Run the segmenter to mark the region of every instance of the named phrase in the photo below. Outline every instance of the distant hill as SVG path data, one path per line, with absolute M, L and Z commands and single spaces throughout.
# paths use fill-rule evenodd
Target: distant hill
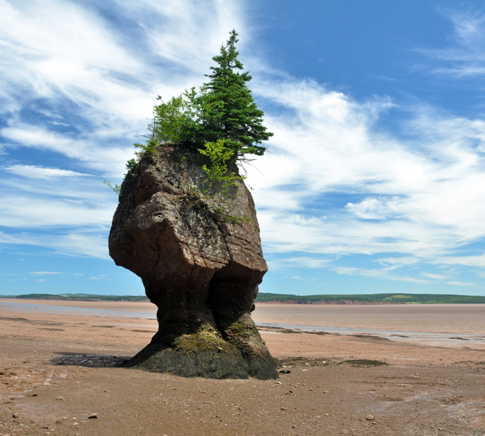
M 485 303 L 485 296 L 471 296 L 444 294 L 418 294 L 404 293 L 360 294 L 308 295 L 276 294 L 277 293 L 260 293 L 257 298 L 257 302 L 274 302 L 304 304 L 405 304 L 462 304 Z
M 268 293 L 262 292 L 258 294 L 256 302 L 271 302 L 301 304 L 476 304 L 480 303 L 485 304 L 485 296 L 473 296 L 446 294 L 423 294 L 401 293 L 356 294 L 339 294 L 303 295 Z M 101 295 L 82 293 L 51 294 L 45 293 L 31 293 L 22 295 L 10 296 L 2 296 L 4 298 L 56 300 L 81 301 L 117 301 L 144 302 L 149 300 L 144 296 L 106 295 Z
M 57 300 L 78 301 L 122 301 L 141 302 L 148 301 L 147 296 L 135 296 L 113 295 L 102 295 L 82 293 L 51 294 L 45 293 L 33 293 L 29 294 L 25 294 L 13 296 L 8 298 L 25 299 Z

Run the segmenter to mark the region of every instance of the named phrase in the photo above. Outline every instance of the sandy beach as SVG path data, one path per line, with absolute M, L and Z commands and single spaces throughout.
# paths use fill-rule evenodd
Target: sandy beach
M 484 305 L 450 306 L 324 306 L 259 304 L 254 315 L 255 321 L 266 326 L 261 332 L 272 354 L 280 360 L 280 379 L 275 381 L 191 379 L 116 367 L 122 359 L 134 354 L 147 343 L 156 329 L 153 305 L 146 303 L 29 301 L 30 306 L 3 305 L 14 300 L 0 299 L 0 435 L 341 435 L 485 435 L 485 345 L 480 343 L 480 336 L 485 336 Z M 325 334 L 322 329 L 311 333 L 268 327 L 275 324 L 352 329 L 345 334 Z M 416 336 L 416 332 L 438 334 L 439 346 L 432 346 Z M 368 333 L 373 330 L 408 332 L 392 338 Z M 80 309 L 106 310 L 102 316 Z M 51 306 L 69 309 L 57 312 Z M 122 312 L 133 316 L 113 316 Z M 38 309 L 44 304 L 49 310 Z

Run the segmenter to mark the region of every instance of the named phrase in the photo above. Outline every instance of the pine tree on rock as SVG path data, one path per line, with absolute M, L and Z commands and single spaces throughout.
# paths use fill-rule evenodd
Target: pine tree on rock
M 247 84 L 251 79 L 250 73 L 243 71 L 244 67 L 238 58 L 239 53 L 236 47 L 238 40 L 238 33 L 233 30 L 227 43 L 221 47 L 219 55 L 212 57 L 217 66 L 211 67 L 212 72 L 206 75 L 210 80 L 202 86 L 200 98 L 203 137 L 207 141 L 216 141 L 220 139 L 225 139 L 234 152 L 237 159 L 246 154 L 262 155 L 266 148 L 260 145 L 263 141 L 269 139 L 273 134 L 267 130 L 263 123 L 263 112 L 256 105 Z

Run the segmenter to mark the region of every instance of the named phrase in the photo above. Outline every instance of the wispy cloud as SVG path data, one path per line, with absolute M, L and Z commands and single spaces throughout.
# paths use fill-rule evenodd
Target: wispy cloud
M 485 195 L 481 187 L 485 182 L 484 163 L 482 149 L 485 127 L 483 120 L 444 116 L 430 107 L 420 108 L 406 127 L 413 136 L 405 140 L 375 127 L 381 113 L 393 107 L 386 99 L 359 103 L 349 96 L 331 91 L 316 83 L 296 80 L 272 83 L 257 88 L 257 92 L 284 108 L 283 115 L 269 114 L 268 120 L 275 135 L 268 153 L 249 167 L 249 180 L 253 187 L 259 208 L 264 240 L 268 251 L 283 252 L 295 251 L 325 254 L 380 254 L 401 253 L 401 259 L 413 259 L 412 263 L 434 260 L 485 236 L 485 211 L 480 206 L 485 200 Z M 360 199 L 331 205 L 327 210 L 311 205 L 324 203 L 337 195 L 341 198 L 350 196 Z M 274 205 L 268 198 L 278 198 L 278 204 Z
M 71 256 L 91 257 L 101 259 L 108 259 L 107 236 L 107 230 L 103 231 L 98 230 L 77 228 L 73 231 L 57 231 L 54 235 L 35 232 L 25 232 L 12 236 L 0 233 L 0 243 L 6 244 L 36 246 L 52 249 L 56 253 Z
M 443 280 L 447 279 L 447 276 L 443 274 L 429 273 L 422 273 L 422 277 L 423 276 L 430 279 L 437 280 Z
M 0 184 L 2 199 L 0 243 L 46 246 L 61 253 L 107 258 L 107 233 L 117 198 L 102 185 L 102 179 L 120 180 L 126 160 L 133 155 L 132 143 L 140 140 L 150 119 L 154 97 L 159 94 L 166 99 L 188 87 L 200 84 L 212 57 L 232 27 L 242 32 L 241 54 L 254 68 L 253 94 L 267 107 L 266 123 L 275 134 L 265 155 L 247 166 L 248 183 L 254 190 L 266 253 L 278 255 L 274 266 L 329 269 L 340 274 L 422 283 L 441 279 L 436 272 L 405 274 L 400 271 L 427 264 L 485 266 L 483 257 L 461 254 L 460 249 L 485 237 L 485 171 L 485 119 L 444 115 L 438 108 L 417 106 L 407 123 L 402 125 L 408 133 L 406 139 L 380 125 L 382 118 L 399 105 L 386 96 L 362 101 L 317 82 L 288 76 L 284 71 L 276 71 L 253 49 L 251 28 L 245 20 L 244 2 L 207 1 L 202 9 L 196 0 L 141 1 L 136 3 L 120 1 L 110 2 L 112 13 L 125 24 L 121 30 L 92 4 L 53 0 L 47 9 L 42 1 L 10 2 L 0 0 L 0 36 L 2 55 L 0 62 L 0 109 L 4 122 L 1 133 L 1 146 L 9 155 Z M 451 75 L 476 73 L 485 68 L 481 31 L 483 17 L 451 15 L 455 31 L 455 46 L 425 53 L 443 62 Z M 376 255 L 377 268 L 336 267 L 335 259 L 349 255 Z M 18 157 L 28 150 L 55 155 L 60 164 L 42 165 Z
M 459 281 L 449 281 L 446 283 L 452 286 L 465 287 L 467 288 L 470 287 L 474 285 L 475 284 L 471 282 Z
M 435 260 L 436 263 L 450 265 L 458 265 L 478 267 L 485 267 L 485 255 L 463 255 L 461 256 L 442 256 Z
M 45 271 L 35 271 L 30 273 L 30 274 L 40 276 L 58 275 L 62 273 L 61 272 Z
M 319 269 L 327 266 L 331 261 L 331 259 L 325 259 L 316 257 L 306 256 L 289 256 L 282 259 L 274 260 L 271 261 L 271 268 L 302 268 Z
M 372 269 L 352 267 L 338 267 L 334 270 L 339 274 L 346 275 L 371 277 L 373 278 L 414 283 L 427 283 L 430 281 L 415 277 L 402 276 L 391 274 L 388 270 L 384 269 Z
M 56 168 L 50 168 L 42 167 L 31 165 L 11 165 L 13 166 L 6 167 L 5 170 L 12 174 L 17 175 L 24 177 L 36 179 L 48 179 L 52 178 L 73 177 L 80 177 L 87 176 L 87 174 L 74 171 Z
M 0 64 L 0 111 L 3 123 L 0 133 L 0 148 L 10 152 L 21 149 L 31 149 L 55 154 L 63 158 L 67 168 L 55 168 L 9 159 L 0 186 L 4 206 L 0 212 L 0 227 L 17 230 L 15 234 L 0 233 L 0 242 L 37 245 L 51 248 L 65 254 L 75 254 L 107 258 L 107 231 L 116 203 L 116 196 L 102 184 L 102 179 L 119 180 L 125 171 L 125 162 L 133 156 L 133 143 L 142 141 L 150 118 L 155 97 L 161 95 L 167 99 L 188 87 L 199 84 L 208 70 L 210 59 L 232 28 L 245 29 L 243 3 L 216 0 L 207 2 L 202 9 L 197 1 L 139 1 L 135 7 L 128 2 L 112 1 L 110 21 L 93 3 L 82 4 L 63 0 L 53 0 L 48 7 L 38 0 L 19 3 L 0 0 L 0 42 L 2 53 Z M 34 230 L 40 228 L 53 229 L 48 238 Z M 117 20 L 124 22 L 123 28 L 116 25 Z M 63 184 L 56 183 L 62 177 Z
M 77 160 L 89 168 L 97 170 L 106 175 L 111 177 L 115 176 L 119 177 L 124 172 L 126 161 L 133 156 L 133 149 L 132 145 L 123 147 L 107 145 L 103 143 L 99 144 L 96 133 L 91 132 L 86 134 L 80 139 L 41 127 L 16 122 L 15 127 L 6 127 L 0 131 L 1 135 L 5 138 L 24 147 L 56 152 L 61 154 L 68 158 Z
M 485 13 L 479 12 L 471 12 L 455 10 L 447 10 L 442 12 L 444 16 L 448 18 L 452 26 L 452 32 L 449 39 L 452 41 L 448 47 L 431 49 L 420 49 L 416 51 L 434 59 L 439 65 L 428 70 L 436 74 L 444 74 L 460 78 L 465 78 L 473 76 L 483 76 L 485 73 L 485 57 L 484 53 L 485 45 L 485 38 L 483 34 L 483 29 L 485 25 Z

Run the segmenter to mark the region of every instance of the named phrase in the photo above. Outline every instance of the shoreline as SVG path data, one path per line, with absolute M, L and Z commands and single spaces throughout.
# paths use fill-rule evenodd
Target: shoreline
M 396 312 L 388 316 L 382 305 L 354 305 L 350 306 L 334 305 L 316 306 L 263 303 L 257 303 L 253 317 L 259 329 L 279 329 L 287 332 L 313 334 L 330 334 L 348 336 L 370 336 L 390 341 L 456 348 L 466 346 L 485 349 L 485 316 L 483 322 L 481 316 L 485 314 L 485 305 L 478 305 L 473 308 L 479 311 L 471 314 L 478 318 L 474 324 L 466 325 L 456 316 L 458 322 L 451 323 L 449 310 L 470 312 L 470 305 L 429 305 L 411 308 L 400 305 L 386 305 L 386 309 Z M 109 302 L 50 300 L 30 300 L 0 299 L 0 308 L 3 312 L 18 313 L 43 314 L 92 317 L 119 319 L 115 324 L 119 324 L 121 320 L 156 320 L 156 307 L 150 302 Z M 421 318 L 432 319 L 433 313 L 435 318 L 433 323 L 418 325 L 412 321 Z M 392 317 L 401 318 L 399 323 Z

